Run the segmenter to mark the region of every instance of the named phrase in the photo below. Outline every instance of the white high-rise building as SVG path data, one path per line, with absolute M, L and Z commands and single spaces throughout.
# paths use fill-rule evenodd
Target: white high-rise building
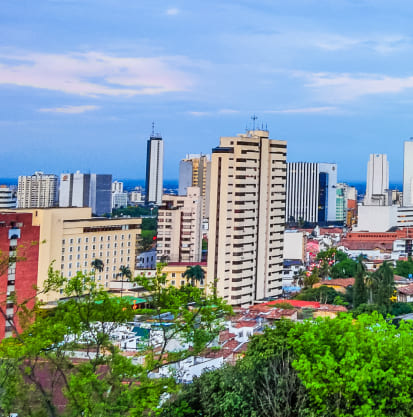
M 36 172 L 30 176 L 19 176 L 18 181 L 17 204 L 18 208 L 43 208 L 54 207 L 57 201 L 58 177 L 52 174 L 45 174 L 42 172 Z
M 13 190 L 4 185 L 0 185 L 0 209 L 16 208 L 16 198 L 15 198 Z
M 385 154 L 371 154 L 370 157 L 367 168 L 367 173 L 366 194 L 364 200 L 364 205 L 388 205 L 389 173 L 389 163 Z
M 413 206 L 413 140 L 409 140 L 404 142 L 404 160 L 403 181 L 403 206 Z
M 208 260 L 207 285 L 213 284 L 219 296 L 232 305 L 249 306 L 256 300 L 282 295 L 283 247 L 283 235 L 285 219 L 286 141 L 270 140 L 268 131 L 254 130 L 234 137 L 220 137 L 220 146 L 212 150 L 209 216 Z
M 91 207 L 94 215 L 101 215 L 111 213 L 112 207 L 112 194 L 111 190 L 112 184 L 112 175 L 100 174 L 85 174 L 78 172 L 71 174 L 61 174 L 60 178 L 59 207 Z
M 305 221 L 315 223 L 319 222 L 336 221 L 336 196 L 337 174 L 337 165 L 329 163 L 292 162 L 287 164 L 286 208 L 287 221 Z
M 146 204 L 152 203 L 157 205 L 161 205 L 163 192 L 163 140 L 161 136 L 153 133 L 147 143 L 147 154 L 146 177 L 146 193 L 145 200 Z

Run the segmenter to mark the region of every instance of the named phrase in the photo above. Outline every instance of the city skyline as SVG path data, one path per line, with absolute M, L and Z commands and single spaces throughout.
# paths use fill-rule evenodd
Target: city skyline
M 411 125 L 413 76 L 409 71 L 413 44 L 413 30 L 410 25 L 413 6 L 405 0 L 397 3 L 341 0 L 333 2 L 306 1 L 276 2 L 229 1 L 200 4 L 178 0 L 173 2 L 145 1 L 137 3 L 111 0 L 45 0 L 35 3 L 18 3 L 8 0 L 3 3 L 2 36 L 0 43 L 0 134 L 2 145 L 0 177 L 15 177 L 41 170 L 52 173 L 83 171 L 112 173 L 115 178 L 145 178 L 145 144 L 154 120 L 165 141 L 165 178 L 178 178 L 179 162 L 187 152 L 209 154 L 220 137 L 253 127 L 252 114 L 258 115 L 257 126 L 266 125 L 274 138 L 288 141 L 288 162 L 337 162 L 341 181 L 359 181 L 365 178 L 365 162 L 370 154 L 387 154 L 390 166 L 390 182 L 400 181 L 402 177 L 403 142 L 413 135 Z

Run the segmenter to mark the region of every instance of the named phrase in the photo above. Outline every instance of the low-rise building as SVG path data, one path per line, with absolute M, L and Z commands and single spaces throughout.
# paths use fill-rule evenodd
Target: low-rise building
M 207 271 L 207 262 L 196 262 L 192 263 L 184 262 L 171 262 L 162 268 L 162 273 L 166 275 L 166 285 L 171 286 L 178 288 L 187 284 L 189 280 L 184 275 L 188 267 L 192 267 L 197 265 L 201 266 L 205 273 L 203 280 L 199 281 L 195 279 L 194 283 L 197 287 L 204 288 L 205 284 L 206 277 Z

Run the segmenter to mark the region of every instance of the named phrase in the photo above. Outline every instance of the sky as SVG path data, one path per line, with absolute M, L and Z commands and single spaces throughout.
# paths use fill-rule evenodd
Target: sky
M 179 161 L 188 153 L 208 153 L 219 144 L 219 136 L 233 136 L 252 127 L 252 115 L 258 116 L 257 124 L 269 127 L 270 138 L 287 140 L 287 161 L 336 162 L 340 181 L 365 181 L 369 153 L 387 153 L 390 165 L 390 182 L 402 182 L 403 142 L 413 135 L 413 2 L 394 0 L 210 0 L 206 1 L 126 0 L 2 0 L 0 18 L 0 177 L 15 177 L 39 171 L 54 173 L 81 171 L 112 174 L 116 178 L 145 178 L 146 143 L 155 122 L 155 132 L 162 134 L 165 149 L 164 178 L 178 179 Z

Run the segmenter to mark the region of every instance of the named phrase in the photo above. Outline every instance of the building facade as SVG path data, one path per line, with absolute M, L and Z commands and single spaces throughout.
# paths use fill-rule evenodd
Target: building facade
M 164 195 L 162 206 L 159 207 L 158 214 L 157 251 L 157 257 L 158 261 L 174 262 L 200 262 L 202 253 L 202 211 L 203 199 L 200 194 L 200 187 L 187 187 L 187 196 L 178 196 Z
M 337 164 L 323 163 L 296 162 L 287 164 L 286 208 L 287 222 L 293 222 L 306 221 L 312 223 L 334 221 L 336 220 L 336 196 L 337 174 Z
M 42 288 L 47 277 L 50 265 L 68 278 L 75 276 L 78 271 L 88 273 L 93 269 L 90 263 L 96 259 L 102 260 L 104 267 L 103 271 L 97 271 L 96 280 L 105 288 L 109 288 L 110 281 L 115 280 L 121 266 L 128 266 L 132 272 L 136 269 L 136 258 L 138 253 L 141 236 L 141 219 L 135 218 L 121 218 L 111 219 L 92 217 L 91 208 L 69 208 L 27 209 L 17 210 L 16 213 L 29 213 L 32 217 L 32 226 L 39 227 L 39 254 L 37 268 L 37 287 Z M 45 302 L 54 301 L 62 296 L 58 293 L 50 293 L 42 298 Z
M 187 187 L 199 187 L 203 201 L 203 218 L 208 218 L 209 191 L 210 173 L 211 164 L 210 155 L 194 154 L 188 154 L 185 159 L 181 160 L 179 172 L 179 186 L 178 195 L 187 195 Z
M 409 140 L 404 142 L 404 158 L 403 179 L 403 206 L 413 206 L 413 140 Z
M 145 203 L 148 204 L 162 205 L 163 185 L 163 140 L 161 136 L 153 134 L 147 142 L 147 151 L 146 174 L 146 190 Z
M 8 187 L 4 185 L 0 185 L 0 209 L 16 208 L 17 201 L 15 196 L 13 190 Z
M 388 199 L 389 185 L 389 165 L 386 154 L 371 154 L 370 157 L 367 168 L 367 173 L 366 192 L 364 200 L 364 205 L 388 205 L 389 203 Z
M 233 137 L 221 137 L 219 147 L 213 149 L 211 165 L 211 185 L 209 210 L 210 218 L 208 244 L 208 260 L 207 283 L 215 285 L 218 295 L 232 305 L 248 306 L 258 300 L 280 295 L 282 286 L 283 250 L 283 235 L 285 219 L 286 146 L 286 141 L 270 140 L 268 130 L 255 130 Z
M 57 201 L 58 179 L 56 175 L 50 174 L 45 174 L 42 172 L 36 172 L 30 176 L 19 176 L 18 180 L 17 203 L 18 208 L 30 208 L 34 207 L 43 208 L 52 207 L 56 206 Z
M 92 214 L 99 215 L 111 213 L 112 207 L 112 175 L 100 174 L 85 174 L 78 172 L 71 174 L 61 174 L 60 179 L 59 207 L 92 207 Z
M 28 213 L 10 213 L 0 212 L 0 250 L 1 254 L 0 273 L 0 308 L 3 312 L 0 315 L 0 340 L 4 338 L 12 335 L 13 330 L 21 331 L 20 325 L 16 313 L 17 309 L 17 305 L 27 301 L 26 307 L 30 309 L 34 306 L 38 276 L 38 262 L 40 243 L 40 227 L 32 224 L 32 215 Z M 11 300 L 6 298 L 12 293 L 16 294 L 16 304 Z

